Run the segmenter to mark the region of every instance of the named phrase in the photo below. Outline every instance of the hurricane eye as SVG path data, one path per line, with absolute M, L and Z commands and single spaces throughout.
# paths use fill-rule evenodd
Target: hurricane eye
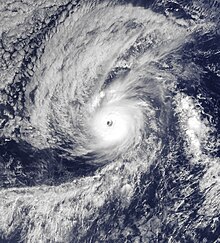
M 107 126 L 111 127 L 113 125 L 113 121 L 112 120 L 108 120 L 107 122 Z

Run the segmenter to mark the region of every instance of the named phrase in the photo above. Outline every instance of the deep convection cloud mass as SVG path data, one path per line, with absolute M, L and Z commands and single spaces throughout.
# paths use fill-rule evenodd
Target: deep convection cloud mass
M 181 1 L 154 0 L 144 1 L 89 1 L 46 0 L 14 1 L 5 0 L 0 3 L 0 199 L 0 242 L 53 243 L 83 243 L 88 242 L 129 243 L 163 243 L 167 242 L 196 243 L 205 242 L 209 243 L 220 242 L 220 167 L 219 136 L 220 86 L 219 55 L 220 51 L 219 24 L 220 1 Z

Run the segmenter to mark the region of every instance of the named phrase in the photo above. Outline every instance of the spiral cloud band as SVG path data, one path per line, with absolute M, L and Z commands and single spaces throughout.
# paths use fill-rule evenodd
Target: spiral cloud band
M 207 5 L 194 1 L 189 3 L 161 1 L 152 1 L 148 3 L 132 1 L 59 1 L 39 1 L 33 6 L 29 3 L 6 2 L 2 9 L 4 25 L 2 32 L 2 63 L 0 77 L 2 81 L 1 88 L 1 151 L 0 164 L 1 168 L 0 181 L 0 239 L 9 242 L 194 242 L 216 242 L 220 240 L 218 231 L 220 226 L 219 213 L 219 142 L 218 131 L 219 93 L 217 56 L 219 52 L 217 44 L 218 2 L 212 1 Z M 10 14 L 6 17 L 4 9 L 9 9 Z
M 157 127 L 160 121 L 160 115 L 156 118 L 152 111 L 153 103 L 161 104 L 164 97 L 160 93 L 158 78 L 165 79 L 162 73 L 157 74 L 153 63 L 163 56 L 172 46 L 177 48 L 188 35 L 184 29 L 171 23 L 164 25 L 164 17 L 156 15 L 149 11 L 140 8 L 134 9 L 129 6 L 122 6 L 103 8 L 106 7 L 102 5 L 90 12 L 84 9 L 83 16 L 76 20 L 69 20 L 69 24 L 65 28 L 61 25 L 56 38 L 52 38 L 44 50 L 45 54 L 41 60 L 41 66 L 36 72 L 35 81 L 28 87 L 27 96 L 35 90 L 34 102 L 29 105 L 31 124 L 43 135 L 40 141 L 38 134 L 36 142 L 31 132 L 30 143 L 36 146 L 57 146 L 57 142 L 65 143 L 67 139 L 71 141 L 69 147 L 64 149 L 73 156 L 80 156 L 90 153 L 94 154 L 101 153 L 105 155 L 125 153 L 129 146 L 141 143 L 142 135 L 147 141 L 146 130 L 150 134 L 157 133 Z M 58 130 L 58 137 L 60 141 L 47 141 L 54 138 Z M 91 16 L 97 16 L 99 20 L 91 22 Z M 72 36 L 81 36 L 75 40 Z M 127 14 L 121 16 L 121 12 L 126 12 Z M 130 19 L 133 14 L 136 19 Z M 149 72 L 149 78 L 144 76 Z M 111 150 L 110 154 L 104 150 Z M 67 37 L 70 32 L 72 37 Z M 56 49 L 51 50 L 55 45 Z M 130 51 L 134 50 L 131 56 Z M 165 41 L 160 40 L 165 37 Z M 36 83 L 38 87 L 35 91 Z M 93 162 L 97 162 L 96 157 Z

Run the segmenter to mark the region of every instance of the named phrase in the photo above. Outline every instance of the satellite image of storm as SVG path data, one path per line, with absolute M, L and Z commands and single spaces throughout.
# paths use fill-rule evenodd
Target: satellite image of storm
M 0 243 L 220 243 L 220 0 L 0 0 Z

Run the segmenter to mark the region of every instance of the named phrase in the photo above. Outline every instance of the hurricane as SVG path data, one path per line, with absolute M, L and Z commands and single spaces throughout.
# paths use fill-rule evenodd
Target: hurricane
M 65 0 L 55 1 L 7 1 L 1 3 L 0 30 L 0 196 L 0 242 L 54 243 L 91 242 L 133 242 L 137 243 L 158 242 L 220 242 L 220 203 L 219 114 L 220 110 L 219 59 L 219 1 L 159 1 L 98 1 L 92 0 L 70 1 Z

